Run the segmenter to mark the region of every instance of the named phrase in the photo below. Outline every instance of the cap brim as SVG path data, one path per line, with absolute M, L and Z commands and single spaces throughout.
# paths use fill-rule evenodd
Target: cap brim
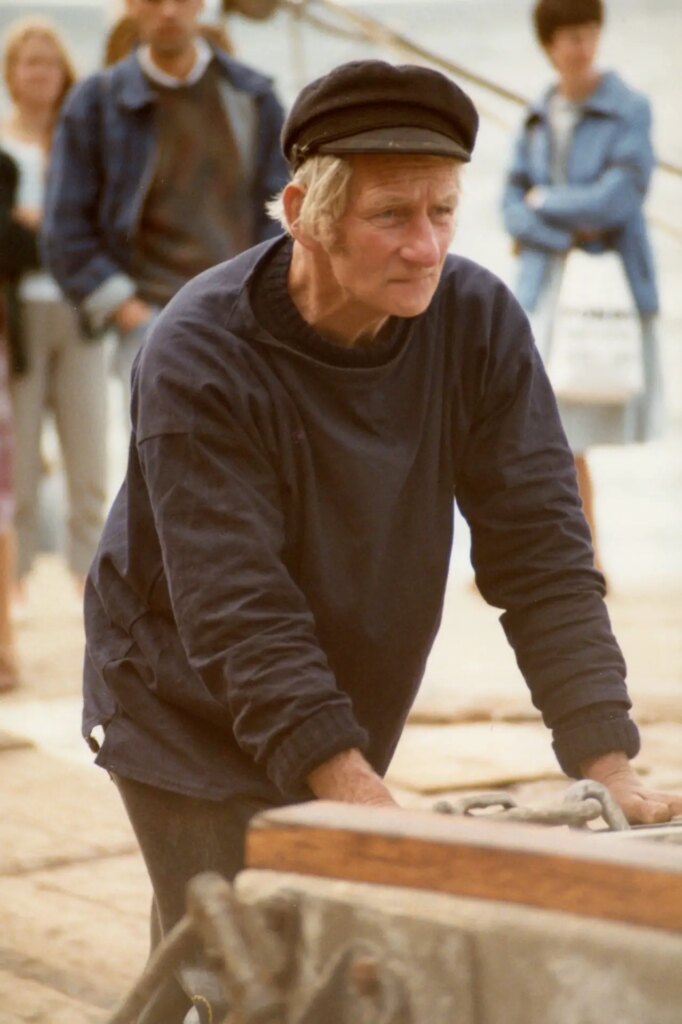
M 467 162 L 471 160 L 471 153 L 462 145 L 445 135 L 429 129 L 402 126 L 396 127 L 374 129 L 321 143 L 316 148 L 317 153 L 338 155 L 384 153 L 448 156 Z

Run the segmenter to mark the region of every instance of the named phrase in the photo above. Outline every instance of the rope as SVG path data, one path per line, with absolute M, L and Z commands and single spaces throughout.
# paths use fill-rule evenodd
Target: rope
M 677 241 L 682 243 L 682 228 L 680 228 L 667 222 L 652 214 L 647 214 L 647 219 L 654 228 L 668 235 Z
M 360 42 L 366 41 L 366 35 L 361 32 L 343 28 L 327 21 L 310 12 L 307 0 L 279 0 L 278 6 L 287 11 L 294 17 L 304 21 L 312 27 L 326 34 L 349 41 Z

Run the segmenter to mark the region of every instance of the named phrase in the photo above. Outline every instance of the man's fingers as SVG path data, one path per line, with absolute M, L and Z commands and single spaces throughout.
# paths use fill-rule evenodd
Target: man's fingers
M 668 806 L 673 817 L 682 815 L 682 796 L 658 792 L 654 792 L 646 795 L 653 797 L 655 800 L 665 802 Z
M 623 809 L 629 822 L 633 824 L 654 824 L 669 821 L 672 816 L 671 810 L 667 802 L 652 796 L 631 795 L 623 804 Z
M 672 816 L 672 813 L 668 804 L 663 802 L 651 800 L 644 801 L 645 815 L 643 822 L 649 824 L 649 823 L 668 822 Z
M 666 822 L 677 816 L 682 814 L 682 795 L 650 790 L 636 781 L 633 786 L 633 780 L 614 780 L 609 787 L 612 795 L 620 805 L 628 820 L 632 824 L 653 824 Z

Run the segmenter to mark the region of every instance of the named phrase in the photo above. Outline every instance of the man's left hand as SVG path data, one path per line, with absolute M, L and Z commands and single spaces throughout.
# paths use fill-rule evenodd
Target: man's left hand
M 678 815 L 682 815 L 682 795 L 675 795 L 648 789 L 632 767 L 624 752 L 612 752 L 582 763 L 580 767 L 584 777 L 592 779 L 605 785 L 622 809 L 631 824 L 649 824 L 668 821 Z

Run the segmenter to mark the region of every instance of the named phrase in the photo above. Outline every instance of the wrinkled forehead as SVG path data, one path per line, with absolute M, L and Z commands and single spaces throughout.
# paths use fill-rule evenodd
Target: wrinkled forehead
M 462 165 L 461 161 L 449 157 L 403 154 L 365 154 L 348 157 L 352 170 L 349 196 L 351 203 L 392 197 L 408 199 L 426 194 L 441 198 L 457 196 Z

